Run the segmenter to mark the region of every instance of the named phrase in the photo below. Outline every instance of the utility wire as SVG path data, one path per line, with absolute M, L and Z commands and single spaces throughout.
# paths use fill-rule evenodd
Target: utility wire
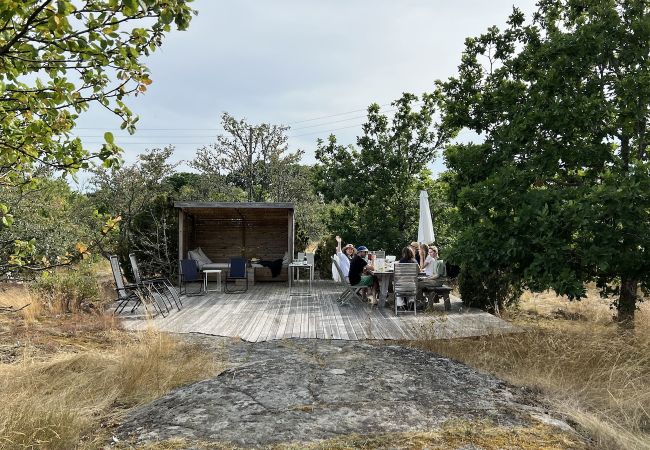
M 137 128 L 139 131 L 181 131 L 185 130 L 190 131 L 223 131 L 223 129 L 220 125 L 218 128 Z M 341 116 L 361 112 L 367 111 L 367 108 L 349 111 L 307 119 L 287 123 L 286 125 L 298 124 L 312 121 Z M 115 130 L 124 131 L 120 128 L 88 127 L 87 127 L 75 127 L 75 129 L 82 130 Z M 341 121 L 350 120 L 357 118 L 362 118 L 367 116 L 362 116 L 351 118 L 341 120 Z M 294 128 L 294 130 L 312 127 L 319 125 L 311 125 L 307 127 Z M 380 107 L 390 106 L 392 104 L 390 103 L 380 105 Z M 394 109 L 383 111 L 384 112 L 391 112 L 397 110 L 395 107 Z M 340 121 L 334 121 L 332 122 L 326 122 L 321 125 L 324 125 L 330 123 L 335 123 Z M 414 103 L 416 104 L 423 103 L 419 101 Z

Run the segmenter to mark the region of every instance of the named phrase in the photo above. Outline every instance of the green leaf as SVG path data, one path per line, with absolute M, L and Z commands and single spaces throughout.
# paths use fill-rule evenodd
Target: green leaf
M 114 137 L 112 133 L 110 132 L 105 132 L 104 135 L 104 139 L 107 143 L 112 144 L 114 144 Z

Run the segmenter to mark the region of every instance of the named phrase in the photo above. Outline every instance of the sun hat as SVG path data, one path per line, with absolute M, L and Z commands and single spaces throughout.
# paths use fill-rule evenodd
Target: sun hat
M 363 252 L 363 251 L 367 252 L 368 250 L 368 248 L 362 245 L 362 246 L 357 247 L 357 252 Z
M 344 251 L 349 248 L 355 249 L 354 245 L 352 244 L 346 244 L 342 249 L 342 251 Z

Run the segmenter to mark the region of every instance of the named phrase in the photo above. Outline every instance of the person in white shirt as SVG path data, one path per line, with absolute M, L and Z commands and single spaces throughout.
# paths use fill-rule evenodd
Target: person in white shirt
M 443 281 L 439 279 L 441 275 L 438 271 L 439 270 L 438 257 L 438 251 L 437 247 L 433 246 L 430 249 L 427 245 L 423 244 L 420 247 L 421 260 L 425 260 L 421 265 L 421 270 L 425 272 L 427 278 L 420 279 L 418 282 L 418 286 L 416 298 L 422 301 L 424 300 L 423 291 L 428 288 L 441 286 Z M 427 258 L 423 258 L 425 254 Z
M 425 273 L 428 278 L 433 276 L 436 264 L 435 263 L 435 258 L 431 254 L 429 247 L 425 244 L 421 244 L 419 249 L 420 251 L 420 261 L 423 261 L 420 265 L 420 271 Z
M 353 244 L 347 244 L 342 249 L 341 244 L 342 240 L 340 236 L 336 235 L 337 244 L 337 248 L 336 252 L 341 270 L 347 281 L 349 275 L 350 265 L 351 260 L 355 254 L 356 250 Z

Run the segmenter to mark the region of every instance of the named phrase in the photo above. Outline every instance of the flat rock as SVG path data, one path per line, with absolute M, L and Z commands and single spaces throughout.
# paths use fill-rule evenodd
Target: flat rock
M 544 415 L 544 410 L 533 404 L 523 391 L 487 374 L 472 369 L 458 362 L 423 351 L 392 345 L 374 345 L 360 342 L 309 340 L 274 341 L 253 344 L 194 336 L 196 340 L 223 350 L 224 344 L 233 367 L 213 378 L 180 388 L 153 402 L 134 411 L 118 429 L 117 437 L 140 443 L 176 438 L 191 441 L 217 441 L 252 447 L 285 442 L 308 442 L 350 434 L 367 434 L 435 430 L 448 420 L 490 421 L 501 426 L 526 426 L 534 420 L 533 415 Z

